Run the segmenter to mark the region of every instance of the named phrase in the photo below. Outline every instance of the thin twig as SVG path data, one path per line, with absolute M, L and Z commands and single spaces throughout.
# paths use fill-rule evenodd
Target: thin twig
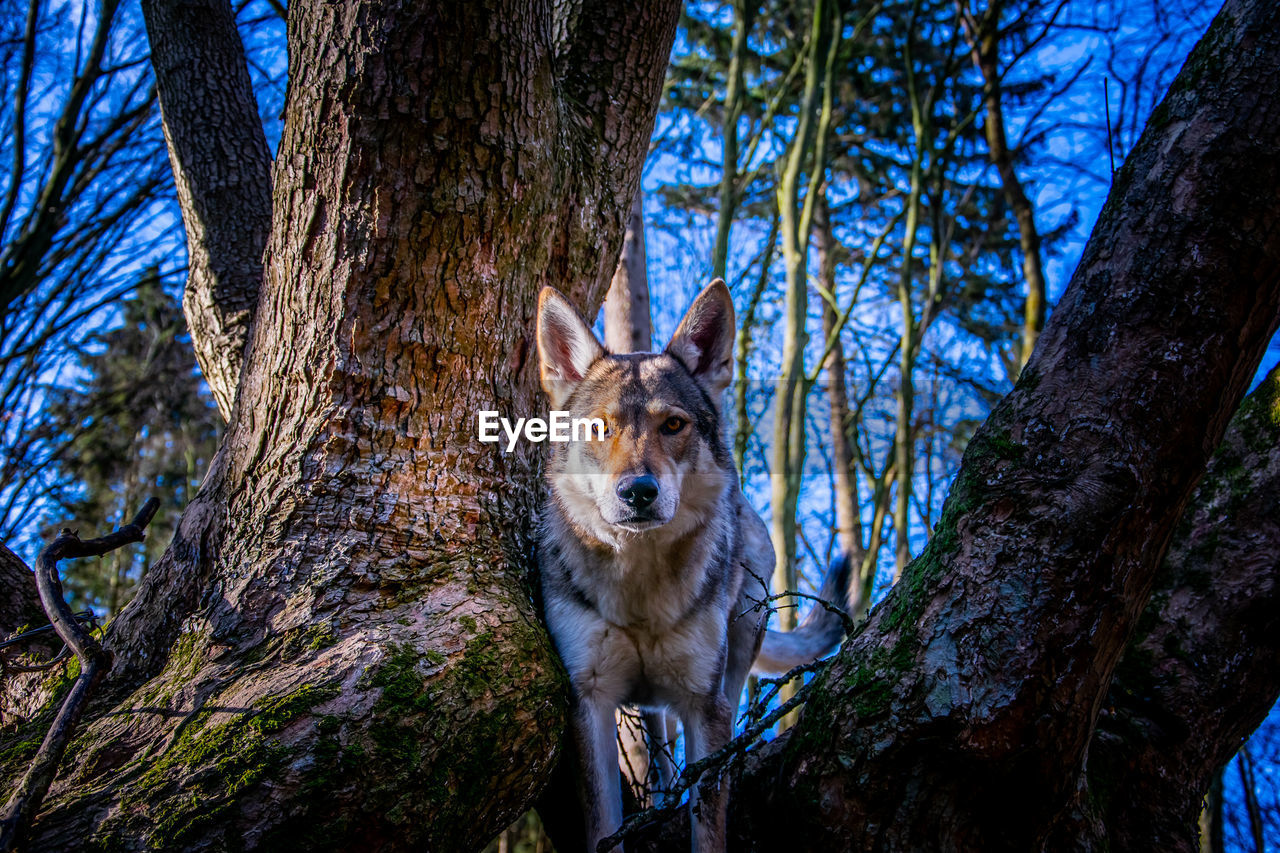
M 26 641 L 35 635 L 42 634 L 55 629 L 51 622 L 43 626 L 20 633 L 8 639 L 0 641 L 0 649 Z M 95 628 L 96 616 L 91 610 L 84 610 L 72 615 L 76 620 L 89 623 L 91 628 Z
M 762 599 L 753 599 L 753 605 L 734 616 L 734 621 L 759 610 L 774 602 L 788 597 L 813 601 L 824 609 L 838 616 L 844 625 L 846 634 L 852 634 L 857 625 L 856 621 L 838 604 L 824 599 L 819 596 L 791 590 L 769 595 Z M 751 572 L 752 576 L 764 583 L 756 573 Z M 770 612 L 775 612 L 781 608 L 769 607 Z M 793 607 L 796 605 L 786 605 L 783 607 Z
M 0 671 L 1 675 L 41 672 L 49 670 L 71 657 L 71 651 L 64 645 L 62 650 L 52 658 L 42 663 L 36 664 L 16 664 L 0 656 Z
M 0 654 L 0 678 L 10 675 L 48 671 L 68 659 L 72 654 L 70 648 L 65 645 L 51 658 L 37 663 L 18 664 Z M 0 642 L 0 649 L 29 641 L 33 638 L 56 629 L 50 623 L 43 626 L 23 632 Z M 78 621 L 87 623 L 90 631 L 97 630 L 96 614 L 87 609 L 74 614 L 74 618 Z
M 51 624 L 67 647 L 75 653 L 80 665 L 80 673 L 62 704 L 27 772 L 10 798 L 0 819 L 0 851 L 10 853 L 22 842 L 56 773 L 58 766 L 90 697 L 112 664 L 112 657 L 77 620 L 64 599 L 57 566 L 59 560 L 101 555 L 144 538 L 144 531 L 159 507 L 159 500 L 153 497 L 144 504 L 131 523 L 104 537 L 83 541 L 71 530 L 65 529 L 42 551 L 37 561 L 35 574 L 40 597 Z
M 599 842 L 596 853 L 608 853 L 629 836 L 653 824 L 670 818 L 681 806 L 679 801 L 682 794 L 698 782 L 703 775 L 710 771 L 719 776 L 744 755 L 762 734 L 784 716 L 805 702 L 816 680 L 811 680 L 799 688 L 795 694 L 751 725 L 724 746 L 707 756 L 687 766 L 673 786 L 663 805 L 650 807 L 627 817 L 617 832 Z M 826 665 L 826 661 L 797 667 L 778 679 L 761 680 L 784 682 L 803 673 Z

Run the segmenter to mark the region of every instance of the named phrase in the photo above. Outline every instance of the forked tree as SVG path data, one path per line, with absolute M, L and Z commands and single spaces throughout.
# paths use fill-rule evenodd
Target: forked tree
M 290 88 L 283 140 L 270 173 L 270 215 L 240 208 L 226 188 L 238 180 L 264 198 L 264 165 L 232 100 L 250 98 L 226 0 L 147 2 L 167 135 L 184 206 L 200 306 L 231 318 L 192 326 L 208 374 L 234 402 L 224 444 L 168 552 L 106 635 L 116 661 L 34 824 L 31 849 L 476 849 L 535 799 L 562 750 L 567 691 L 527 585 L 541 452 L 529 444 L 508 455 L 474 439 L 476 410 L 537 411 L 532 335 L 534 300 L 543 283 L 561 287 L 588 313 L 598 307 L 614 270 L 672 43 L 678 3 L 553 4 L 295 0 L 289 7 Z M 1199 492 L 1192 493 L 1242 399 L 1280 314 L 1280 23 L 1266 0 L 1229 0 L 1122 169 L 1080 266 L 1015 389 L 973 439 L 933 540 L 821 677 L 790 734 L 751 754 L 736 776 L 731 829 L 742 849 L 1083 849 L 1194 849 L 1199 796 L 1280 693 L 1276 574 L 1280 564 L 1280 405 L 1274 378 L 1242 410 Z M 18 772 L 45 717 L 36 716 L 0 757 L 3 779 Z M 678 817 L 669 840 L 634 838 L 630 845 L 680 845 Z M 212 337 L 249 329 L 247 349 Z M 217 270 L 250 270 L 234 285 Z

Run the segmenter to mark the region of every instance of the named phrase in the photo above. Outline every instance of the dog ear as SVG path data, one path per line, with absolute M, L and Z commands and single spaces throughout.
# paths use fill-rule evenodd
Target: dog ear
M 539 296 L 536 337 L 539 354 L 541 384 L 550 399 L 553 408 L 559 408 L 568 398 L 594 362 L 604 355 L 605 351 L 581 316 L 565 297 L 552 287 L 543 287 Z
M 733 352 L 735 329 L 735 314 L 729 290 L 722 279 L 717 278 L 698 295 L 682 320 L 666 349 L 667 353 L 681 362 L 707 391 L 718 407 L 721 395 L 732 379 L 734 365 Z

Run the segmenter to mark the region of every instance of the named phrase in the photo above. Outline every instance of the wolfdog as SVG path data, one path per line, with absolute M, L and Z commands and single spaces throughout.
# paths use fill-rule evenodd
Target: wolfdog
M 537 322 L 541 382 L 553 409 L 605 421 L 604 439 L 558 443 L 547 469 L 549 497 L 540 521 L 538 555 L 547 624 L 572 684 L 571 728 L 579 762 L 579 788 L 589 852 L 619 828 L 623 817 L 614 710 L 624 704 L 640 706 L 650 743 L 665 741 L 664 712 L 674 712 L 683 724 L 687 763 L 698 761 L 730 741 L 738 698 L 754 662 L 763 671 L 781 672 L 826 653 L 839 642 L 845 625 L 839 615 L 817 606 L 795 632 L 766 631 L 768 585 L 775 559 L 766 526 L 744 498 L 722 433 L 721 400 L 733 374 L 734 311 L 728 288 L 718 279 L 699 293 L 663 353 L 608 354 L 572 305 L 552 287 L 541 291 Z M 726 783 L 719 777 L 701 782 L 691 796 L 694 851 L 708 853 L 725 849 Z M 822 593 L 843 605 L 849 561 L 841 560 L 829 572 Z

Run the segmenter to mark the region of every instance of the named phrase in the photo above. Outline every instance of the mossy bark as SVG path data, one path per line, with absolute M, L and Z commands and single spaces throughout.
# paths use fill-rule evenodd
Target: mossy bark
M 26 768 L 10 766 L 12 756 L 33 754 L 43 732 L 34 733 L 35 727 L 26 725 L 46 707 L 62 677 L 60 666 L 46 672 L 22 672 L 6 670 L 0 681 L 0 781 L 19 774 Z M 21 632 L 47 625 L 49 621 L 40 602 L 33 573 L 16 554 L 0 543 L 0 605 L 0 639 L 6 639 Z M 21 666 L 33 666 L 51 660 L 62 647 L 55 634 L 50 631 L 2 651 L 6 663 Z
M 78 671 L 73 657 L 70 661 L 41 672 L 22 672 L 7 668 L 0 682 L 0 795 L 7 798 L 26 770 L 36 753 L 62 698 Z M 40 602 L 33 573 L 16 554 L 0 544 L 0 609 L 0 638 L 8 638 L 21 632 L 47 625 L 49 621 Z M 52 659 L 62 647 L 55 633 L 49 631 L 3 651 L 6 665 L 35 666 Z
M 525 416 L 540 411 L 531 328 L 538 288 L 555 283 L 586 309 L 598 306 L 613 271 L 647 145 L 676 23 L 677 4 L 665 1 L 620 12 L 585 3 L 556 42 L 540 8 L 504 2 L 446 3 L 299 0 L 289 5 L 290 91 L 273 180 L 273 215 L 264 276 L 231 424 L 200 494 L 185 513 L 171 547 L 107 634 L 117 662 L 37 820 L 32 849 L 471 849 L 527 808 L 557 759 L 566 700 L 564 679 L 530 596 L 532 526 L 540 495 L 540 447 L 527 444 L 508 454 L 475 439 L 478 409 Z

